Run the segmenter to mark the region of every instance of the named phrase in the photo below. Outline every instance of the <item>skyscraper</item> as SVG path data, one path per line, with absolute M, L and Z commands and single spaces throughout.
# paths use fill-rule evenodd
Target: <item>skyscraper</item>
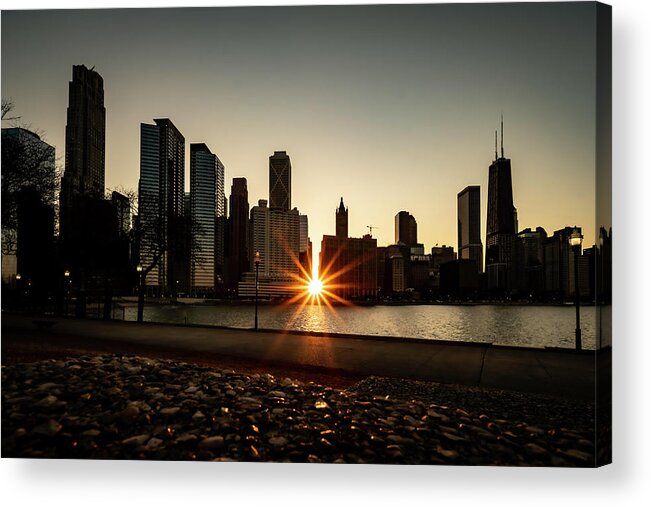
M 544 262 L 545 290 L 550 297 L 562 299 L 567 298 L 574 292 L 574 257 L 572 253 L 572 249 L 569 244 L 569 239 L 575 228 L 568 226 L 560 230 L 554 231 L 553 235 L 543 240 L 544 250 Z M 577 228 L 580 234 L 581 228 Z
M 275 151 L 273 155 L 269 157 L 269 208 L 289 211 L 291 208 L 291 165 L 290 158 L 285 151 Z
M 238 289 L 238 296 L 243 297 L 251 297 L 255 292 L 255 269 L 254 258 L 255 252 L 260 252 L 260 262 L 258 269 L 260 297 L 289 297 L 295 294 L 299 286 L 298 281 L 301 276 L 299 265 L 301 237 L 301 223 L 307 226 L 306 215 L 302 221 L 299 212 L 296 208 L 286 211 L 268 208 L 266 200 L 261 200 L 251 209 L 250 232 L 250 243 L 251 247 L 249 271 L 243 274 Z M 309 250 L 309 238 L 307 238 L 305 249 Z M 303 256 L 307 257 L 307 251 Z
M 343 235 L 340 226 L 339 212 L 336 216 L 336 228 L 338 233 L 334 236 L 324 235 L 322 239 L 319 266 L 319 278 L 324 280 L 329 291 L 344 299 L 359 298 L 376 298 L 378 289 L 377 270 L 377 241 L 368 234 L 361 238 L 349 238 L 347 234 Z M 342 199 L 339 210 L 344 206 Z M 345 212 L 347 218 L 347 210 Z
M 218 279 L 221 275 L 222 266 L 219 261 L 223 262 L 223 238 L 218 238 L 219 233 L 223 234 L 223 229 L 218 228 L 218 219 L 223 216 L 224 167 L 218 157 L 210 151 L 206 144 L 193 142 L 190 146 L 190 201 L 191 223 L 193 230 L 191 262 L 191 284 L 193 293 L 214 293 Z M 218 248 L 222 249 L 220 255 Z
M 146 284 L 157 288 L 159 292 L 176 295 L 176 275 L 184 271 L 185 255 L 184 185 L 185 139 L 179 131 L 169 119 L 156 119 L 154 125 L 141 123 L 139 200 L 140 263 L 146 271 Z
M 503 136 L 503 121 L 501 127 L 501 154 L 498 158 L 497 147 L 497 134 L 496 132 L 495 159 L 489 168 L 486 244 L 486 264 L 487 282 L 489 290 L 501 292 L 507 292 L 515 289 L 517 285 L 515 264 L 516 212 L 513 202 L 511 171 L 511 160 L 504 157 Z
M 300 214 L 299 217 L 299 225 L 300 229 L 299 234 L 299 262 L 303 269 L 302 276 L 312 277 L 312 244 L 309 237 L 308 215 Z
M 336 211 L 336 237 L 348 238 L 348 209 L 344 206 L 343 197 L 342 197 L 338 208 Z
M 395 217 L 395 242 L 404 244 L 411 247 L 417 245 L 417 224 L 415 218 L 408 211 L 399 211 Z
M 477 271 L 481 272 L 483 269 L 483 248 L 481 240 L 480 205 L 480 186 L 468 186 L 457 195 L 458 210 L 458 250 L 460 259 L 468 259 L 474 261 L 477 266 Z
M 93 68 L 88 69 L 83 65 L 74 65 L 73 70 L 73 79 L 69 83 L 69 102 L 67 113 L 65 152 L 65 170 L 61 182 L 60 205 L 60 233 L 64 239 L 68 236 L 75 204 L 75 199 L 79 196 L 103 198 L 105 179 L 105 116 L 103 79 Z
M 229 213 L 227 231 L 226 256 L 226 283 L 228 288 L 232 290 L 236 289 L 243 273 L 248 269 L 249 265 L 250 255 L 248 250 L 249 240 L 249 208 L 247 182 L 246 178 L 232 178 L 231 195 L 229 201 Z
M 251 249 L 250 272 L 255 271 L 254 256 L 257 251 L 260 255 L 260 263 L 258 267 L 258 272 L 261 277 L 269 276 L 270 272 L 269 270 L 270 234 L 269 230 L 270 222 L 269 213 L 270 211 L 267 204 L 267 200 L 260 199 L 257 206 L 252 207 L 250 215 L 250 241 Z
M 547 233 L 543 227 L 538 227 L 534 230 L 528 228 L 519 232 L 517 236 L 518 262 L 518 280 L 520 285 L 520 289 L 525 295 L 532 296 L 539 296 L 544 292 L 545 286 L 545 278 L 544 274 L 545 264 L 545 258 L 544 253 L 547 240 Z

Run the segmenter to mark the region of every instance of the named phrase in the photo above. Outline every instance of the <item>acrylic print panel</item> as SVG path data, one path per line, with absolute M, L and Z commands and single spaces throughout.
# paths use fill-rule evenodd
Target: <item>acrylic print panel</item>
M 611 263 L 610 148 L 611 95 L 610 6 L 589 3 L 467 4 L 45 11 L 2 12 L 2 457 L 592 467 L 610 462 Z

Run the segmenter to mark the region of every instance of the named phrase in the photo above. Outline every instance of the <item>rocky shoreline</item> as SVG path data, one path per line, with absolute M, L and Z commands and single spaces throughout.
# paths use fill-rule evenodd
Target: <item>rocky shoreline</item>
M 370 378 L 344 390 L 256 373 L 250 375 L 177 361 L 109 354 L 2 366 L 2 457 L 303 462 L 544 466 L 594 466 L 594 407 L 589 404 L 533 395 L 394 379 Z

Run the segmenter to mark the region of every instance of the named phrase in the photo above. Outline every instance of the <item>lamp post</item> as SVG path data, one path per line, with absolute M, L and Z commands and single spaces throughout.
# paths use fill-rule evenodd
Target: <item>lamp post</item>
M 259 274 L 259 266 L 261 259 L 259 251 L 256 251 L 254 260 L 255 268 L 255 321 L 254 328 L 256 332 L 258 329 L 258 296 Z
M 66 294 L 65 295 L 65 315 L 67 318 L 68 314 L 69 305 L 70 289 L 70 282 L 71 284 L 70 274 L 71 274 L 69 270 L 65 270 L 64 273 L 64 281 Z
M 576 317 L 575 346 L 577 350 L 581 350 L 582 346 L 581 339 L 580 316 L 580 304 L 579 279 L 578 260 L 581 248 L 583 236 L 581 234 L 578 228 L 575 228 L 569 238 L 569 243 L 573 250 L 574 254 L 574 289 L 575 295 Z
M 144 276 L 142 264 L 138 264 L 136 268 L 138 275 L 139 280 L 138 297 L 137 322 L 143 322 L 144 304 Z
M 21 307 L 22 299 L 22 293 L 21 282 L 20 282 L 22 277 L 20 273 L 15 274 L 16 286 L 16 292 L 17 296 L 16 299 L 16 303 L 19 309 Z

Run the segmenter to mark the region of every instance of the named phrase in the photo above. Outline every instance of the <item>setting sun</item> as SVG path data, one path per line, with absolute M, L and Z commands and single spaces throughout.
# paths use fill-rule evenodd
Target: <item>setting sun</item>
M 314 279 L 311 279 L 308 286 L 308 290 L 311 296 L 316 296 L 320 295 L 323 289 L 323 282 L 317 278 L 312 278 Z

